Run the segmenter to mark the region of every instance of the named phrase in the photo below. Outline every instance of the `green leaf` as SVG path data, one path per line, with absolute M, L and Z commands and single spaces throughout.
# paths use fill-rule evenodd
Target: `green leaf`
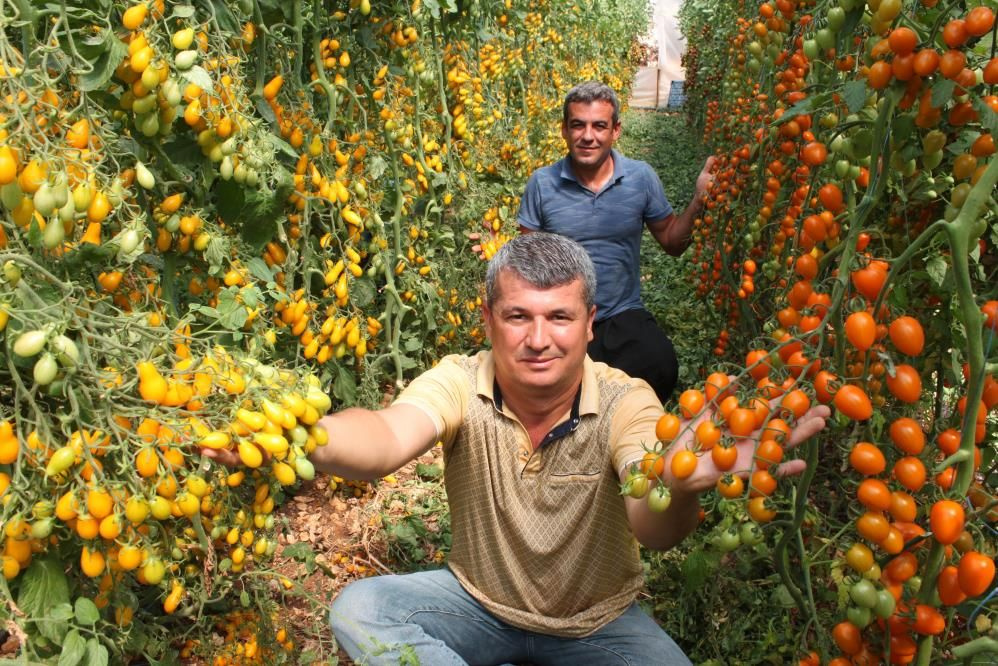
M 53 621 L 40 622 L 38 626 L 40 634 L 53 641 L 61 640 L 68 630 L 65 621 L 52 620 L 53 610 L 60 605 L 65 605 L 72 617 L 72 608 L 69 602 L 69 592 L 68 583 L 60 561 L 52 556 L 35 559 L 23 574 L 17 605 L 28 617 L 39 618 L 48 618 Z
M 926 271 L 930 277 L 936 284 L 938 286 L 942 286 L 945 280 L 948 269 L 947 261 L 941 256 L 934 256 L 926 265 Z
M 931 103 L 932 107 L 941 108 L 948 100 L 952 98 L 953 93 L 956 84 L 954 80 L 943 78 L 938 78 L 932 86 Z
M 417 463 L 415 471 L 417 476 L 423 479 L 437 479 L 441 478 L 443 471 L 440 465 L 434 464 Z
M 865 80 L 854 80 L 846 83 L 843 87 L 843 97 L 848 109 L 852 113 L 856 113 L 865 106 L 866 102 L 868 88 Z
M 355 375 L 349 370 L 341 365 L 337 365 L 337 370 L 335 379 L 332 386 L 332 392 L 334 396 L 347 405 L 351 405 L 356 402 L 357 388 L 357 381 Z
M 311 574 L 315 569 L 315 559 L 316 555 L 310 544 L 306 542 L 299 542 L 286 546 L 282 551 L 282 557 L 289 557 L 305 564 L 306 571 Z
M 107 666 L 109 662 L 109 656 L 107 648 L 99 642 L 97 638 L 90 638 L 87 642 L 87 649 L 86 662 L 87 666 Z
M 82 91 L 87 92 L 104 88 L 111 78 L 115 70 L 127 54 L 127 46 L 110 31 L 105 31 L 100 54 L 92 60 L 92 67 L 90 71 L 79 73 L 76 86 Z
M 985 102 L 981 96 L 975 95 L 971 95 L 972 106 L 978 113 L 982 127 L 993 135 L 998 135 L 998 113 L 992 110 L 990 106 Z
M 352 281 L 350 288 L 350 302 L 359 308 L 364 308 L 373 302 L 377 293 L 376 288 L 370 279 L 363 277 Z
M 75 604 L 75 616 L 78 623 L 85 625 L 94 625 L 100 618 L 100 614 L 99 610 L 93 601 L 86 597 L 77 597 Z
M 248 315 L 245 307 L 238 297 L 240 290 L 236 287 L 230 287 L 219 292 L 218 297 L 218 302 L 216 307 L 218 314 L 218 320 L 221 325 L 230 330 L 238 330 L 245 322 Z
M 86 654 L 87 650 L 87 644 L 76 629 L 72 629 L 65 637 L 62 647 L 58 662 L 58 666 L 76 666 Z
M 190 5 L 178 5 L 174 7 L 171 18 L 177 18 L 184 19 L 189 18 L 194 15 L 195 11 L 194 7 Z
M 706 581 L 709 575 L 709 568 L 707 560 L 702 550 L 698 549 L 691 552 L 682 563 L 681 570 L 687 586 L 691 589 L 696 589 L 702 586 Z
M 214 87 L 213 82 L 209 74 L 200 66 L 196 65 L 181 73 L 181 77 L 188 81 L 189 83 L 193 83 L 206 92 L 210 92 Z
M 262 258 L 255 257 L 245 262 L 245 263 L 251 275 L 257 279 L 266 283 L 272 280 L 274 274 L 272 270 Z
M 807 97 L 801 100 L 788 109 L 777 121 L 777 125 L 782 124 L 802 114 L 810 114 L 814 109 L 816 102 L 816 97 Z

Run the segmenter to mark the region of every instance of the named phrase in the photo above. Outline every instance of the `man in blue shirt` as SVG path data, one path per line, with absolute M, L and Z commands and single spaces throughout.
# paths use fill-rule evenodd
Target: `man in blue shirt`
M 677 257 L 689 246 L 693 222 L 701 209 L 702 199 L 712 179 L 713 158 L 709 158 L 698 177 L 693 202 L 677 215 L 669 204 L 658 176 L 648 163 L 627 158 L 612 148 L 620 134 L 619 103 L 613 89 L 593 80 L 576 86 L 567 93 L 563 108 L 562 135 L 569 151 L 566 158 L 532 173 L 521 200 L 518 221 L 522 232 L 540 230 L 565 235 L 579 242 L 591 256 L 597 271 L 596 317 L 594 337 L 588 348 L 589 356 L 649 382 L 663 403 L 676 386 L 678 363 L 671 341 L 640 301 L 640 237 L 646 225 L 665 252 Z

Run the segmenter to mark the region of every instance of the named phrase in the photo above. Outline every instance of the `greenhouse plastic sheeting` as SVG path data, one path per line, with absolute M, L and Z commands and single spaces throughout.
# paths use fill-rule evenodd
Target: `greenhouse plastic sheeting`
M 629 105 L 634 108 L 656 109 L 661 108 L 677 108 L 682 106 L 683 94 L 682 96 L 683 81 L 675 81 L 671 80 L 666 70 L 655 67 L 643 67 L 637 71 L 632 87 Z

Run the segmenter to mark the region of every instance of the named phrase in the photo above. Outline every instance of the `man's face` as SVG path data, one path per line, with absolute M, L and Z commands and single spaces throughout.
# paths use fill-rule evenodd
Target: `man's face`
M 588 343 L 592 338 L 592 325 L 595 314 L 595 306 L 586 309 L 583 282 L 579 278 L 565 285 L 544 289 L 533 286 L 512 271 L 501 271 L 497 279 L 497 298 L 491 307 L 482 307 L 487 334 L 492 343 L 497 375 L 505 391 L 550 389 L 555 393 L 579 382 Z
M 621 125 L 613 122 L 613 106 L 608 102 L 599 100 L 591 103 L 576 102 L 568 104 L 568 117 L 562 126 L 562 135 L 565 140 L 573 163 L 588 168 L 597 168 L 606 160 L 614 143 L 620 137 Z

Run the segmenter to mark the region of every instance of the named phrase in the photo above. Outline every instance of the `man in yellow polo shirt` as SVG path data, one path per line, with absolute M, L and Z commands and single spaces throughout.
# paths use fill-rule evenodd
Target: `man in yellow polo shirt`
M 637 544 L 664 550 L 677 544 L 698 525 L 699 493 L 713 487 L 720 474 L 706 456 L 693 476 L 682 481 L 669 479 L 673 501 L 663 513 L 653 513 L 645 501 L 621 497 L 618 487 L 628 468 L 655 442 L 655 425 L 663 410 L 649 384 L 586 357 L 586 345 L 592 337 L 596 277 L 591 260 L 579 244 L 562 236 L 535 232 L 510 241 L 491 259 L 486 278 L 486 303 L 481 312 L 493 349 L 470 356 L 449 356 L 414 380 L 389 408 L 376 411 L 353 408 L 322 418 L 331 443 L 310 456 L 318 470 L 356 479 L 378 478 L 392 472 L 442 440 L 453 543 L 447 569 L 363 579 L 347 585 L 332 605 L 330 619 L 336 638 L 353 659 L 366 664 L 565 664 L 689 664 L 671 638 L 634 602 L 643 580 Z M 799 422 L 792 440 L 799 441 L 822 429 L 828 408 L 816 407 Z M 740 452 L 738 469 L 750 469 L 752 449 L 747 441 Z M 794 462 L 788 471 L 799 473 L 802 463 Z M 691 443 L 682 435 L 677 446 Z

